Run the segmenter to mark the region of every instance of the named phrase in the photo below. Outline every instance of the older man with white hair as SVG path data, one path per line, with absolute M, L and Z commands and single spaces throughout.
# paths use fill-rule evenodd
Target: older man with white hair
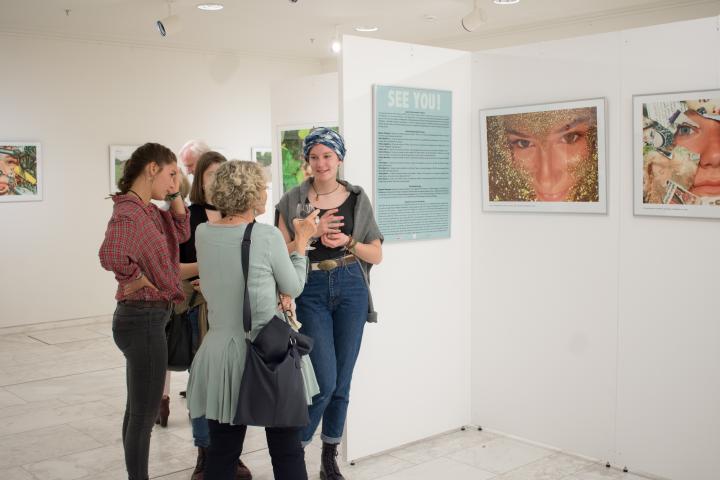
M 182 163 L 188 175 L 194 175 L 195 166 L 199 158 L 205 153 L 211 150 L 209 146 L 203 140 L 191 140 L 183 145 L 179 152 L 178 157 Z

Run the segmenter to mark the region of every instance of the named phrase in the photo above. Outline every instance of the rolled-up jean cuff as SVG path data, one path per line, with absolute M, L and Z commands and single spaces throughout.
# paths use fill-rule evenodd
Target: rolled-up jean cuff
M 323 443 L 334 444 L 340 444 L 342 439 L 341 437 L 339 438 L 333 437 L 329 437 L 323 434 L 321 434 L 321 439 Z

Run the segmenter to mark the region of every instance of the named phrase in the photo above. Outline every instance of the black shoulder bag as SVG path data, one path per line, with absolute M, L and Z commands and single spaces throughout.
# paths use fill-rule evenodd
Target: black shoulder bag
M 242 244 L 242 267 L 245 281 L 244 292 L 243 319 L 247 350 L 245 366 L 241 381 L 236 414 L 233 421 L 234 425 L 248 425 L 268 427 L 303 427 L 309 423 L 308 408 L 301 369 L 301 355 L 309 353 L 313 345 L 311 338 L 293 331 L 287 322 L 276 315 L 261 329 L 254 341 L 249 340 L 252 324 L 250 302 L 248 288 L 249 257 L 253 222 L 246 227 Z
M 185 371 L 190 367 L 194 356 L 192 337 L 192 329 L 188 316 L 190 308 L 188 308 L 184 313 L 177 314 L 173 311 L 165 329 L 168 353 L 168 370 L 175 371 Z M 188 306 L 193 304 L 198 293 L 194 291 Z

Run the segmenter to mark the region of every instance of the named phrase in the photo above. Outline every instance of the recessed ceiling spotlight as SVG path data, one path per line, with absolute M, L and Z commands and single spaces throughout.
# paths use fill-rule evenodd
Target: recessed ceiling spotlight
M 221 4 L 217 3 L 205 3 L 203 4 L 199 4 L 198 3 L 197 8 L 204 11 L 218 11 L 223 9 L 225 7 Z
M 437 20 L 438 17 L 435 15 L 429 14 L 425 14 L 423 18 L 427 21 L 433 21 Z
M 358 32 L 364 32 L 362 33 L 369 32 L 375 32 L 379 30 L 379 27 L 375 26 L 358 26 L 353 29 Z
M 493 0 L 493 4 L 494 3 L 498 5 L 512 5 L 517 4 L 521 1 L 519 0 Z

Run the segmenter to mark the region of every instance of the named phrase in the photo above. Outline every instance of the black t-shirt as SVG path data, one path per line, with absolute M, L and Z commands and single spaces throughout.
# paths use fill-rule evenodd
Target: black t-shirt
M 197 259 L 195 244 L 195 233 L 197 226 L 208 221 L 208 217 L 204 205 L 197 204 L 193 204 L 188 207 L 190 212 L 190 238 L 179 246 L 180 252 L 179 250 L 180 263 L 195 263 Z
M 350 193 L 347 199 L 338 207 L 338 211 L 335 215 L 344 217 L 343 221 L 344 225 L 340 228 L 341 232 L 347 235 L 352 235 L 354 224 L 354 213 L 358 194 Z M 311 244 L 315 249 L 309 251 L 308 255 L 311 262 L 317 262 L 328 259 L 334 259 L 342 257 L 347 254 L 343 246 L 335 248 L 329 248 L 322 244 L 319 238 L 315 243 Z M 327 210 L 321 210 L 319 216 L 324 215 Z

